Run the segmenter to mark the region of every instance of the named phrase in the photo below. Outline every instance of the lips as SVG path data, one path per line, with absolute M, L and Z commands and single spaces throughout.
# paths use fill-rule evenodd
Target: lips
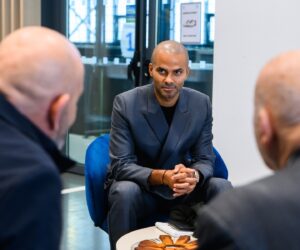
M 176 89 L 175 86 L 164 86 L 161 88 L 165 91 L 172 91 Z

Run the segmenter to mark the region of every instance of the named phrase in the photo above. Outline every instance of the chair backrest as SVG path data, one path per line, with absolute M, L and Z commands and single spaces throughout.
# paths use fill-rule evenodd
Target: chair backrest
M 88 147 L 86 152 L 85 163 L 85 176 L 86 194 L 86 198 L 89 212 L 91 217 L 94 222 L 95 226 L 98 226 L 104 229 L 103 223 L 106 217 L 107 203 L 107 195 L 104 189 L 104 185 L 106 177 L 107 170 L 110 159 L 109 158 L 109 134 L 104 134 L 93 141 Z
M 228 179 L 228 170 L 226 165 L 224 161 L 219 153 L 215 147 L 213 147 L 213 150 L 216 157 L 215 159 L 214 170 L 214 177 L 222 178 L 224 179 Z
M 94 140 L 88 147 L 86 152 L 85 165 L 85 174 L 86 196 L 87 203 L 89 212 L 92 219 L 95 225 L 98 226 L 107 232 L 106 216 L 107 210 L 107 195 L 104 189 L 104 185 L 106 177 L 107 169 L 110 161 L 109 156 L 109 134 L 104 134 Z M 215 164 L 214 169 L 214 177 L 226 179 L 228 178 L 228 171 L 225 163 L 220 155 L 214 147 L 214 152 L 216 156 Z

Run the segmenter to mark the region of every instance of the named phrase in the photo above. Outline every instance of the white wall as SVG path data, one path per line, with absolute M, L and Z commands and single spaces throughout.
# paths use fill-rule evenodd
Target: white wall
M 216 0 L 216 34 L 215 38 L 214 61 L 213 104 L 214 125 L 213 129 L 214 137 L 214 145 L 218 148 L 227 164 L 229 169 L 230 180 L 236 185 L 243 184 L 271 173 L 265 166 L 256 148 L 252 125 L 254 88 L 256 78 L 262 66 L 272 57 L 280 52 L 292 49 L 300 49 L 300 32 L 299 28 L 300 20 L 300 0 Z

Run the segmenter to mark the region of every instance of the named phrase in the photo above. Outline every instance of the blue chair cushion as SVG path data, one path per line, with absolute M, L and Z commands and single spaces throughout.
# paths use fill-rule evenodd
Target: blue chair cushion
M 105 134 L 97 138 L 89 145 L 86 153 L 85 164 L 86 198 L 89 211 L 90 215 L 96 226 L 103 228 L 104 226 L 102 225 L 106 217 L 107 207 L 107 195 L 104 189 L 104 185 L 109 162 L 110 162 L 109 155 L 109 134 Z

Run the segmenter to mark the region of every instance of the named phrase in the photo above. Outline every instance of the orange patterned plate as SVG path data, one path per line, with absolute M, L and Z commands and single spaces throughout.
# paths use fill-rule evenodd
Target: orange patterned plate
M 196 250 L 197 248 L 197 242 L 198 241 L 194 240 L 191 241 L 191 237 L 187 235 L 184 235 L 177 238 L 172 238 L 171 236 L 167 235 L 160 235 L 158 239 L 144 240 L 136 243 L 132 246 L 132 250 Z

